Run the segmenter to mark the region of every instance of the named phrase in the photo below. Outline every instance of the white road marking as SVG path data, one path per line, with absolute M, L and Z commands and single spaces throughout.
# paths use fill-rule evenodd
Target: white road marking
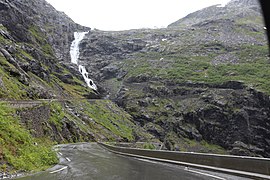
M 66 166 L 64 167 L 54 171 L 50 172 L 51 174 L 59 172 L 65 169 L 67 169 L 68 166 Z
M 184 170 L 198 174 L 201 174 L 202 175 L 211 177 L 222 180 L 226 180 L 226 179 L 221 177 L 205 173 L 193 170 L 191 170 L 187 167 L 185 167 Z M 149 162 L 155 164 L 162 164 L 159 162 L 157 162 L 150 160 L 138 158 L 135 158 L 141 161 Z
M 134 158 L 137 159 L 141 161 L 147 162 L 155 164 L 160 164 L 162 163 L 155 161 L 146 159 L 138 158 Z
M 191 172 L 198 174 L 201 174 L 202 175 L 211 177 L 222 180 L 226 180 L 226 179 L 221 177 L 209 174 L 197 171 L 194 170 L 190 170 L 190 169 L 186 167 L 185 170 Z

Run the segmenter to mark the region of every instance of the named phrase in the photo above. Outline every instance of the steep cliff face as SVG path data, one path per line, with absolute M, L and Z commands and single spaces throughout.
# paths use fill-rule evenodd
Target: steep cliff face
M 137 84 L 139 86 L 143 86 L 143 89 L 133 88 L 133 92 L 141 92 L 140 96 L 130 94 L 130 90 L 122 91 L 120 97 L 116 101 L 125 108 L 134 118 L 142 126 L 165 143 L 168 149 L 192 150 L 192 149 L 204 151 L 203 148 L 199 148 L 194 144 L 186 145 L 189 143 L 187 139 L 191 139 L 200 144 L 206 142 L 220 146 L 227 150 L 232 154 L 241 155 L 261 155 L 269 158 L 269 108 L 269 96 L 246 87 L 242 84 L 238 82 L 231 82 L 227 84 L 212 86 L 205 84 L 190 83 L 182 84 L 168 83 L 164 85 L 163 83 L 148 82 L 147 85 Z
M 40 98 L 57 98 L 65 96 L 68 97 L 71 93 L 67 93 L 68 87 L 64 84 L 71 85 L 81 85 L 85 84 L 81 81 L 77 68 L 69 65 L 70 59 L 69 51 L 70 45 L 73 39 L 73 32 L 77 31 L 89 29 L 76 24 L 64 14 L 57 11 L 45 1 L 15 1 L 1 0 L 1 14 L 0 21 L 1 43 L 0 45 L 2 72 L 5 76 L 1 76 L 2 81 L 1 98 L 31 99 Z M 85 95 L 87 96 L 93 92 L 83 87 Z M 62 90 L 59 86 L 59 82 L 63 82 Z M 13 82 L 8 82 L 8 78 L 13 78 Z M 71 73 L 66 68 L 75 70 Z M 63 61 L 67 62 L 60 64 L 59 62 Z M 72 74 L 78 75 L 76 78 Z M 69 91 L 75 88 L 73 86 Z
M 49 4 L 44 0 L 40 1 L 38 0 L 34 0 L 30 2 L 26 0 L 22 0 L 18 1 L 14 0 L 0 0 L 1 8 L 1 17 L 0 21 L 17 41 L 31 43 L 39 45 L 46 45 L 46 43 L 52 46 L 55 56 L 60 60 L 70 61 L 69 48 L 71 43 L 74 38 L 73 33 L 77 31 L 87 31 L 91 29 L 77 24 L 71 19 L 62 12 L 56 10 Z M 34 33 L 40 33 L 43 37 L 36 37 Z
M 52 139 L 58 142 L 69 142 L 107 139 L 130 140 L 134 138 L 130 129 L 134 124 L 126 112 L 119 110 L 119 113 L 115 113 L 119 106 L 107 107 L 110 102 L 103 101 L 107 103 L 83 102 L 86 98 L 99 98 L 99 95 L 87 86 L 82 78 L 77 65 L 73 65 L 70 61 L 70 57 L 63 59 L 69 52 L 73 37 L 74 31 L 83 31 L 91 29 L 76 24 L 64 14 L 57 11 L 45 1 L 11 1 L 5 0 L 1 2 L 0 50 L 0 87 L 1 85 L 0 96 L 1 100 L 17 100 L 18 108 L 20 104 L 20 100 L 29 100 L 21 103 L 31 103 L 31 100 L 45 99 L 46 106 L 41 104 L 41 109 L 46 109 L 42 115 L 44 119 L 38 119 L 36 116 L 40 105 L 37 101 L 37 107 L 28 111 L 20 113 L 22 122 L 29 128 L 35 131 L 34 135 L 38 137 L 52 135 Z M 94 109 L 98 107 L 108 116 L 101 118 L 99 111 L 88 113 L 89 109 Z M 125 134 L 119 132 L 124 130 L 114 128 L 120 126 L 125 127 L 126 122 L 128 132 Z M 79 117 L 84 117 L 86 120 L 90 118 L 92 122 L 87 124 Z M 109 121 L 110 117 L 120 120 L 116 122 Z M 47 99 L 52 99 L 53 102 L 60 102 L 56 105 Z M 100 129 L 95 133 L 91 133 L 95 129 Z M 113 116 L 110 116 L 110 109 L 112 112 Z M 88 110 L 83 108 L 83 103 Z M 105 131 L 104 136 L 100 131 Z M 33 101 L 35 106 L 36 101 Z M 47 133 L 44 132 L 47 128 Z
M 71 43 L 74 39 L 74 32 L 91 30 L 89 28 L 78 25 L 63 13 L 57 11 L 44 0 L 0 0 L 0 122 L 0 178 L 12 177 L 3 175 L 16 170 L 40 170 L 56 163 L 57 159 L 50 147 L 55 143 L 65 143 L 87 141 L 118 141 L 149 140 L 158 141 L 155 137 L 144 130 L 135 123 L 130 115 L 110 100 L 99 100 L 100 94 L 87 86 L 82 77 L 77 65 L 71 63 L 71 59 L 69 54 Z
M 270 85 L 268 81 L 269 73 L 269 60 L 267 56 L 267 44 L 263 21 L 257 1 L 240 1 L 233 1 L 224 7 L 213 6 L 193 13 L 163 29 L 148 29 L 112 32 L 96 31 L 91 31 L 82 42 L 80 46 L 82 50 L 80 60 L 86 67 L 97 84 L 103 88 L 103 95 L 114 100 L 130 114 L 137 123 L 164 143 L 168 149 L 176 149 L 205 152 L 220 152 L 224 153 L 224 149 L 231 154 L 269 157 L 269 101 Z
M 213 6 L 191 14 L 166 28 L 160 29 L 147 29 L 113 32 L 98 31 L 78 25 L 64 14 L 57 11 L 44 0 L 0 0 L 0 111 L 0 123 L 6 125 L 0 131 L 0 164 L 2 169 L 11 168 L 28 170 L 47 167 L 57 161 L 49 149 L 53 142 L 62 143 L 84 141 L 162 141 L 168 149 L 175 150 L 221 153 L 270 157 L 269 121 L 270 113 L 269 87 L 270 68 L 263 21 L 256 2 L 243 0 L 233 1 L 224 7 Z M 74 31 L 87 31 L 91 30 L 80 43 L 80 51 L 79 64 L 85 66 L 89 76 L 98 85 L 98 93 L 87 87 L 76 65 L 70 63 L 69 51 Z M 37 158 L 30 164 L 26 164 L 28 156 L 25 152 L 29 152 Z M 37 154 L 46 153 L 45 160 Z M 105 99 L 89 100 L 89 98 L 101 98 Z M 35 164 L 37 160 L 45 164 Z

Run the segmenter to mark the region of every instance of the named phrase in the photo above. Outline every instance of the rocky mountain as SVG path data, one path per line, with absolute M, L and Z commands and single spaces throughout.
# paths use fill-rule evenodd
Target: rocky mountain
M 127 112 L 131 114 L 136 123 L 164 143 L 169 150 L 177 149 L 191 151 L 210 152 L 204 148 L 211 146 L 231 154 L 269 157 L 270 146 L 268 137 L 269 133 L 269 93 L 270 85 L 268 81 L 269 73 L 269 59 L 267 55 L 267 40 L 260 8 L 257 1 L 238 0 L 229 2 L 225 7 L 213 6 L 192 13 L 163 29 L 146 29 L 110 32 L 95 30 L 86 35 L 80 46 L 81 50 L 80 62 L 86 66 L 92 77 L 102 88 L 103 97 L 112 99 Z
M 1 21 L 2 25 L 6 27 L 11 34 L 14 39 L 20 42 L 26 42 L 46 46 L 46 42 L 47 43 L 52 46 L 55 57 L 61 60 L 66 60 L 70 59 L 69 53 L 69 49 L 70 45 L 73 40 L 73 33 L 76 31 L 87 31 L 91 28 L 80 26 L 82 25 L 77 24 L 66 15 L 62 12 L 56 11 L 50 4 L 45 1 L 37 1 L 35 0 L 30 2 L 25 0 L 15 1 L 17 0 L 1 0 Z M 41 35 L 43 39 L 42 39 L 36 35 Z
M 57 11 L 44 0 L 0 0 L 0 178 L 11 177 L 4 174 L 18 170 L 41 170 L 57 162 L 56 154 L 50 149 L 54 143 L 67 143 L 87 141 L 130 141 L 134 140 L 153 141 L 159 142 L 155 137 L 147 132 L 142 128 L 137 126 L 130 115 L 110 100 L 99 100 L 100 94 L 87 86 L 76 64 L 71 63 L 70 49 L 74 36 L 74 32 L 89 31 L 89 28 L 78 25 L 63 13 Z
M 270 118 L 270 85 L 269 81 L 270 69 L 264 25 L 259 6 L 255 0 L 233 0 L 224 7 L 212 6 L 190 14 L 165 28 L 159 29 L 144 29 L 121 31 L 99 31 L 78 25 L 63 13 L 57 11 L 44 0 L 0 0 L 0 114 L 0 160 L 0 171 L 44 169 L 57 161 L 55 155 L 49 150 L 53 143 L 64 143 L 84 141 L 139 141 L 164 143 L 166 149 L 173 150 L 205 152 L 270 157 Z M 95 92 L 86 85 L 77 65 L 71 63 L 69 52 L 74 32 L 84 32 L 89 31 L 79 45 L 80 53 L 78 64 L 84 66 L 88 72 L 87 77 L 93 79 L 98 88 Z M 29 156 L 36 157 L 28 162 Z
M 249 0 L 234 0 L 230 1 L 227 5 L 227 7 L 242 7 L 245 6 L 243 7 L 252 6 L 258 7 L 259 5 L 259 1 Z
M 209 7 L 203 9 L 187 15 L 187 16 L 169 25 L 168 27 L 174 27 L 183 26 L 183 27 L 187 26 L 191 26 L 198 23 L 208 21 L 220 19 L 218 20 L 224 20 L 228 19 L 233 20 L 237 20 L 240 18 L 251 18 L 251 19 L 255 17 L 260 17 L 261 15 L 261 9 L 258 1 L 256 0 L 232 0 L 222 8 L 220 5 L 216 5 Z M 239 8 L 241 8 L 241 11 L 239 11 Z

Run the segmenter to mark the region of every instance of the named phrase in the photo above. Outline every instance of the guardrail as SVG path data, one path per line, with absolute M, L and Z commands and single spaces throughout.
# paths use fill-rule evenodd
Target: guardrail
M 223 172 L 225 173 L 237 175 L 251 178 L 256 179 L 270 179 L 270 159 L 266 158 L 262 158 L 242 156 L 221 155 L 213 154 L 198 153 L 186 152 L 166 151 L 160 150 L 148 150 L 122 147 L 118 147 L 98 142 L 98 144 L 115 153 L 136 157 L 155 160 L 165 162 L 177 164 L 198 168 Z

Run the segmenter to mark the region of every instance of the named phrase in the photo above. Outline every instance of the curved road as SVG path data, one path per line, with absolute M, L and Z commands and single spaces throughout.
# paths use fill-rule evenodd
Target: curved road
M 60 145 L 56 147 L 59 151 L 58 152 L 60 159 L 60 164 L 44 172 L 38 173 L 31 176 L 19 178 L 21 180 L 74 180 L 72 179 L 81 180 L 153 180 L 196 180 L 203 179 L 201 180 L 222 179 L 245 179 L 240 177 L 230 176 L 223 174 L 193 169 L 191 169 L 181 166 L 172 165 L 139 159 L 117 155 L 102 148 L 95 143 L 82 143 L 76 144 Z

